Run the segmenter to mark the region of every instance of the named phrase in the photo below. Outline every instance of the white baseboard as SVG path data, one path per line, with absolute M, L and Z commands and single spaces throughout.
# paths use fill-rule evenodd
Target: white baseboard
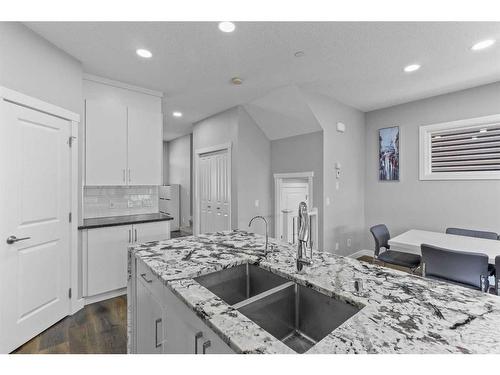
M 85 305 L 87 305 L 98 302 L 108 299 L 123 295 L 127 293 L 127 288 L 121 288 L 123 289 L 118 289 L 113 291 L 107 292 L 100 294 L 92 296 L 85 297 Z
M 372 256 L 374 255 L 374 251 L 372 250 L 361 250 L 349 255 L 348 257 L 356 259 L 361 257 L 362 256 Z

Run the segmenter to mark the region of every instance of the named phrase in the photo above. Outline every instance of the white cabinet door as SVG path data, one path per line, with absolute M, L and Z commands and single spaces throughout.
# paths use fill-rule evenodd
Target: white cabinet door
M 85 175 L 85 185 L 124 185 L 128 182 L 126 180 L 127 158 L 127 109 L 125 106 L 109 102 L 103 103 L 86 99 L 85 106 L 85 158 L 86 162 Z
M 86 296 L 91 296 L 119 289 L 126 287 L 127 281 L 127 249 L 132 236 L 132 225 L 122 226 L 108 227 L 88 230 L 87 253 L 87 291 Z
M 164 332 L 163 320 L 164 318 L 163 309 L 160 303 L 143 283 L 143 281 L 138 279 L 136 285 L 136 303 L 136 319 L 137 323 L 136 332 L 137 354 L 160 354 L 163 352 Z
M 152 241 L 156 241 L 161 240 L 170 239 L 170 221 L 161 221 L 159 222 L 155 222 L 140 224 L 134 224 L 134 241 L 138 243 L 142 243 Z
M 165 289 L 166 303 L 166 345 L 165 352 L 171 354 L 234 354 L 234 351 L 215 333 L 191 310 L 171 292 Z
M 128 185 L 162 185 L 162 149 L 163 145 L 162 132 L 162 115 L 159 113 L 154 113 L 142 111 L 128 107 Z

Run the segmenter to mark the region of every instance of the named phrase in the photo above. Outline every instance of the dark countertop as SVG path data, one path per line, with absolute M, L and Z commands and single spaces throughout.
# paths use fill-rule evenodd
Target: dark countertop
M 174 220 L 171 216 L 161 213 L 152 213 L 150 214 L 129 215 L 121 216 L 106 217 L 96 218 L 88 218 L 83 220 L 83 224 L 77 228 L 80 230 L 87 229 L 91 229 L 107 227 L 134 224 L 163 221 Z

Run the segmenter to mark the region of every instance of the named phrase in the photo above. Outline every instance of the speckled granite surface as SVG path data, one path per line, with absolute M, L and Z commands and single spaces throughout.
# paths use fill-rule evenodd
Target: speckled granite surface
M 264 245 L 264 237 L 241 231 L 232 231 L 137 245 L 130 248 L 130 260 L 134 255 L 145 262 L 156 276 L 207 323 L 234 351 L 241 353 L 294 353 L 291 349 L 192 279 L 197 276 L 249 262 L 320 292 L 362 307 L 361 311 L 352 317 L 311 348 L 307 353 L 500 353 L 500 297 L 440 282 L 428 280 L 415 276 L 323 252 L 315 253 L 313 266 L 305 267 L 305 273 L 299 275 L 295 268 L 295 249 L 270 239 L 272 249 L 265 260 L 260 251 Z M 355 295 L 352 281 L 355 277 L 363 280 L 363 295 Z

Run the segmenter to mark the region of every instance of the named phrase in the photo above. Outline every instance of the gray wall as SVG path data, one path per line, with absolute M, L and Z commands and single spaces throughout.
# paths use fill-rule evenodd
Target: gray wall
M 318 233 L 319 239 L 318 247 L 320 250 L 323 246 L 323 131 L 311 133 L 271 141 L 271 174 L 280 173 L 303 172 L 314 171 L 313 184 L 313 205 L 318 208 Z M 274 179 L 271 179 L 271 193 L 272 199 L 271 206 L 273 211 L 275 205 L 274 188 Z M 273 236 L 275 232 L 274 221 L 275 212 L 273 212 L 272 225 L 273 223 Z
M 53 45 L 20 23 L 14 22 L 0 22 L 0 49 L 1 53 L 0 64 L 0 85 L 15 90 L 80 114 L 82 113 L 82 67 L 78 61 Z
M 365 225 L 364 220 L 365 153 L 365 122 L 364 113 L 321 94 L 304 92 L 304 96 L 323 129 L 323 164 L 324 196 L 323 223 L 323 250 L 343 255 L 347 255 L 355 252 L 362 248 Z M 336 132 L 336 122 L 343 122 L 347 128 L 345 133 Z M 336 180 L 335 162 L 341 162 L 341 178 Z M 339 184 L 339 190 L 335 189 L 337 180 Z M 347 245 L 350 238 L 351 246 Z M 338 250 L 335 248 L 338 243 Z
M 265 234 L 265 225 L 260 221 L 255 221 L 251 229 L 248 229 L 248 224 L 251 218 L 258 215 L 264 216 L 271 222 L 271 198 L 272 194 L 271 185 L 271 143 L 260 128 L 249 115 L 243 107 L 239 107 L 238 130 L 238 160 L 237 181 L 238 187 L 238 228 L 244 229 L 261 234 Z M 257 199 L 259 202 L 258 207 L 254 204 Z
M 370 250 L 373 246 L 373 240 L 369 237 L 368 229 L 372 224 L 383 223 L 387 224 L 393 236 L 412 228 L 437 231 L 444 231 L 446 227 L 451 226 L 489 230 L 500 232 L 500 180 L 440 181 L 420 181 L 418 169 L 419 164 L 418 135 L 418 126 L 429 124 L 490 115 L 500 113 L 500 82 L 496 83 L 370 112 L 366 114 L 366 217 L 365 244 Z M 400 125 L 400 166 L 401 182 L 378 182 L 378 129 L 383 127 Z
M 180 184 L 180 212 L 181 220 L 180 225 L 183 227 L 189 227 L 189 221 L 191 217 L 191 165 L 192 143 L 192 135 L 188 134 L 168 142 L 167 148 L 168 150 L 168 178 L 169 184 Z

